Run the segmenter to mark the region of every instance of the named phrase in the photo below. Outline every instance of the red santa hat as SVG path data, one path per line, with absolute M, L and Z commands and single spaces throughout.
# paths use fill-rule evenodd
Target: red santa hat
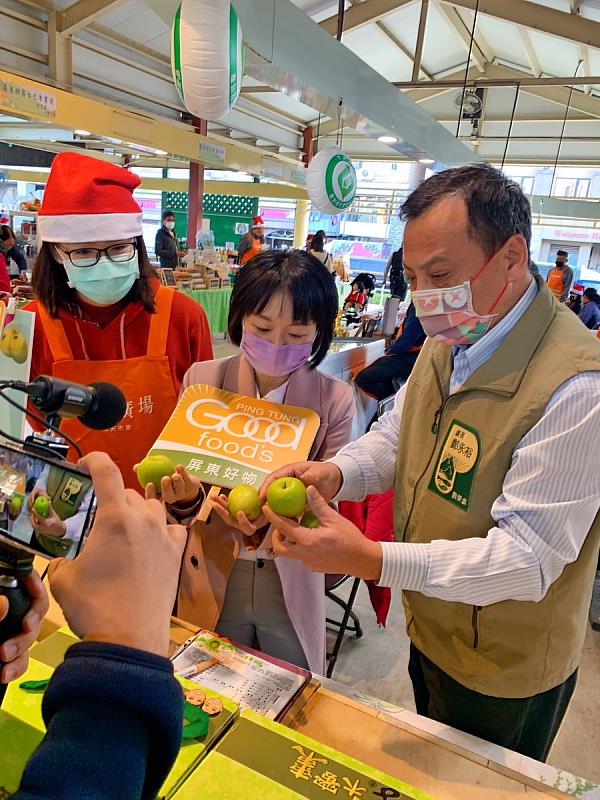
M 47 183 L 41 208 L 38 213 L 38 233 L 43 241 L 58 243 L 79 243 L 125 239 L 142 235 L 142 211 L 133 197 L 133 192 L 141 182 L 140 177 L 126 169 L 98 159 L 66 151 L 57 155 L 54 159 Z
M 255 216 L 254 215 L 252 219 L 253 223 L 253 228 L 264 227 L 265 224 L 263 218 L 259 215 Z
M 584 284 L 578 283 L 574 283 L 571 289 L 571 293 L 576 295 L 583 296 L 585 288 Z

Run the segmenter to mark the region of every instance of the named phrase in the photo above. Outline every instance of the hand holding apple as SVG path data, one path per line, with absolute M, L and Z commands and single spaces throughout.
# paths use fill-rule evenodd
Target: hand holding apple
M 51 504 L 50 499 L 47 495 L 41 494 L 34 499 L 33 505 L 33 510 L 38 517 L 45 519 L 48 517 L 51 510 Z
M 276 556 L 297 559 L 303 562 L 306 567 L 315 572 L 330 574 L 345 574 L 367 579 L 380 580 L 383 556 L 380 543 L 368 540 L 357 527 L 334 510 L 317 491 L 314 486 L 309 486 L 307 492 L 309 507 L 320 523 L 319 527 L 309 531 L 294 519 L 276 515 L 269 506 L 265 508 L 265 516 L 276 529 L 273 535 L 273 548 Z
M 230 512 L 228 496 L 222 494 L 212 499 L 212 507 L 218 515 L 228 526 L 236 528 L 246 536 L 251 537 L 255 535 L 258 530 L 266 525 L 267 521 L 261 511 L 260 515 L 252 522 L 243 510 L 237 509 L 237 514 L 234 518 Z
M 37 498 L 31 513 L 32 521 L 32 525 L 35 531 L 43 535 L 49 536 L 58 539 L 62 538 L 66 535 L 67 529 L 66 523 L 59 517 L 49 503 L 47 512 L 45 516 L 41 516 L 38 512 L 35 507 L 39 500 L 45 499 L 43 495 Z
M 152 483 L 157 493 L 161 493 L 162 478 L 173 476 L 176 472 L 176 466 L 171 459 L 166 456 L 159 454 L 148 455 L 138 464 L 133 468 L 143 489 Z
M 235 520 L 240 512 L 244 513 L 250 522 L 254 522 L 260 515 L 262 511 L 262 505 L 259 493 L 254 487 L 243 484 L 241 484 L 231 489 L 228 499 L 228 511 Z
M 189 474 L 182 465 L 178 465 L 172 471 L 161 478 L 158 488 L 154 482 L 146 484 L 145 499 L 153 499 L 159 496 L 166 505 L 180 506 L 184 508 L 189 507 L 196 503 L 204 493 L 201 481 L 196 477 Z

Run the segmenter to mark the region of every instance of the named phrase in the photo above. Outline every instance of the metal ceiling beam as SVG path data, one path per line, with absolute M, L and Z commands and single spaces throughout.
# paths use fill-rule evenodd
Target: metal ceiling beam
M 479 0 L 479 13 L 493 17 L 528 28 L 600 49 L 600 23 L 587 18 L 554 9 L 538 3 L 519 0 Z M 475 10 L 478 0 L 441 0 L 447 5 Z
M 539 78 L 542 73 L 541 67 L 527 30 L 520 26 L 518 29 L 521 41 L 527 57 L 528 62 L 534 77 Z
M 392 135 L 398 139 L 392 149 L 413 159 L 428 157 L 434 159 L 434 168 L 473 162 L 473 153 L 408 97 L 394 89 L 387 80 L 349 49 L 334 39 L 290 0 L 234 0 L 246 42 L 246 73 L 262 84 L 268 84 L 331 119 L 337 119 L 340 112 L 339 99 L 343 98 L 341 116 L 344 124 L 375 140 L 382 135 Z M 145 0 L 149 7 L 170 25 L 179 0 Z M 369 0 L 347 12 L 362 13 L 376 2 L 381 14 L 383 0 Z M 407 4 L 409 0 L 386 1 L 386 13 Z
M 518 84 L 523 88 L 538 86 L 579 86 L 589 84 L 600 85 L 600 75 L 589 76 L 579 76 L 575 78 L 571 76 L 557 77 L 546 77 L 536 78 L 515 70 L 515 78 L 489 78 L 484 75 L 467 78 L 467 88 L 482 87 L 491 87 L 514 86 Z M 394 82 L 393 85 L 401 89 L 411 89 L 424 87 L 447 88 L 462 87 L 464 79 L 458 78 L 435 79 L 430 82 L 412 82 Z
M 402 7 L 416 2 L 416 0 L 365 0 L 365 1 L 346 10 L 344 21 L 344 33 L 354 30 L 363 26 L 373 23 L 398 10 Z M 335 37 L 337 31 L 338 15 L 336 14 L 322 21 L 319 26 Z
M 59 33 L 66 34 L 71 34 L 78 29 L 84 27 L 90 23 L 101 14 L 109 11 L 124 2 L 124 0 L 79 0 L 60 12 L 59 21 L 57 27 Z
M 466 27 L 456 8 L 448 7 L 440 2 L 440 0 L 433 0 L 436 8 L 454 32 L 468 55 L 471 50 L 471 59 L 479 71 L 483 73 L 485 69 L 485 64 L 492 59 L 487 59 L 485 55 L 475 39 L 471 49 L 471 37 L 470 32 Z
M 415 56 L 402 42 L 384 22 L 380 19 L 374 21 L 375 25 L 388 40 L 399 50 L 414 64 L 415 60 Z M 352 7 L 363 5 L 368 0 L 349 0 Z M 421 70 L 428 80 L 433 80 L 433 75 L 421 66 Z
M 86 26 L 86 30 L 109 41 L 119 45 L 143 56 L 154 60 L 170 68 L 171 64 L 170 57 L 131 39 L 98 23 L 91 23 Z
M 429 5 L 429 0 L 421 0 L 420 16 L 413 64 L 412 81 L 418 81 L 421 67 L 422 56 L 426 30 Z

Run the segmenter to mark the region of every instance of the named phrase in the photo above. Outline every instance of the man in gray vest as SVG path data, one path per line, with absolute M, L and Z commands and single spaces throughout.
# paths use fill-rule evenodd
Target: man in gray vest
M 600 543 L 600 472 L 596 466 L 600 443 L 600 344 L 530 271 L 531 211 L 520 187 L 490 165 L 478 164 L 437 173 L 415 190 L 405 203 L 404 265 L 417 313 L 429 338 L 394 406 L 367 434 L 326 463 L 299 463 L 275 474 L 297 475 L 308 487 L 309 503 L 321 526 L 311 531 L 265 510 L 279 532 L 274 537 L 275 555 L 297 558 L 316 571 L 354 575 L 402 590 L 411 649 L 409 671 L 419 713 L 532 757 L 545 760 L 575 687 Z M 373 543 L 326 504 L 333 499 L 358 499 L 395 488 L 395 543 Z

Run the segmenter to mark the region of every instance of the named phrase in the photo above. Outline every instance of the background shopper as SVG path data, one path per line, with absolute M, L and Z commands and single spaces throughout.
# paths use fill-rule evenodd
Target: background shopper
M 162 218 L 162 226 L 157 232 L 155 240 L 155 253 L 160 263 L 161 268 L 171 268 L 176 269 L 179 264 L 179 258 L 183 258 L 186 254 L 184 250 L 180 250 L 178 244 L 175 232 L 175 217 L 172 211 L 164 211 Z
M 579 315 L 581 320 L 588 329 L 594 329 L 600 325 L 600 296 L 595 288 L 590 287 L 585 289 L 581 302 L 582 306 Z

